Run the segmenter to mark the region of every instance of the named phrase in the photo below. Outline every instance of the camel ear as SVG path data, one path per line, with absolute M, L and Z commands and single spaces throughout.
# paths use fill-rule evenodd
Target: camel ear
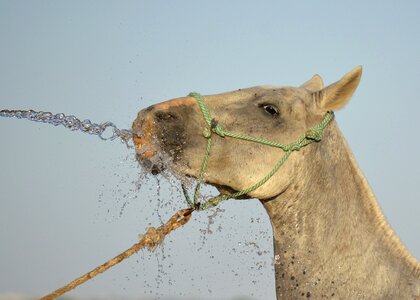
M 347 104 L 357 87 L 361 78 L 362 71 L 362 67 L 360 65 L 348 73 L 338 81 L 334 83 L 323 89 L 317 91 L 312 94 L 316 102 L 318 108 L 319 108 L 323 111 L 332 111 L 337 110 L 343 108 Z
M 300 86 L 302 88 L 304 88 L 312 92 L 318 91 L 324 88 L 324 84 L 322 78 L 317 74 L 315 74 L 312 78 Z

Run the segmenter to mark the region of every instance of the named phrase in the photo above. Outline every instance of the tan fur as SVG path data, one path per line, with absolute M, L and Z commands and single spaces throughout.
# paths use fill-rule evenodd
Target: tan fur
M 319 91 L 320 90 L 324 88 L 324 84 L 322 78 L 317 74 L 316 74 L 309 80 L 300 86 L 302 88 L 304 88 L 311 92 Z
M 409 253 L 387 223 L 365 178 L 358 167 L 350 150 L 335 121 L 327 127 L 323 140 L 293 153 L 281 169 L 263 186 L 247 195 L 261 200 L 272 222 L 276 262 L 275 266 L 277 299 L 416 299 L 420 294 L 420 264 Z M 213 117 L 225 130 L 284 143 L 292 142 L 310 127 L 320 122 L 326 111 L 339 109 L 346 105 L 356 89 L 361 77 L 362 67 L 357 67 L 335 83 L 324 88 L 322 80 L 317 74 L 299 87 L 257 87 L 204 97 Z M 148 108 L 140 113 L 133 126 L 138 135 L 147 134 L 147 138 L 136 138 L 140 163 L 159 164 L 160 153 L 173 157 L 173 163 L 162 167 L 170 168 L 176 172 L 197 177 L 207 140 L 201 134 L 206 125 L 198 105 L 191 105 L 191 98 L 187 98 L 185 105 L 178 99 Z M 205 180 L 225 192 L 247 188 L 267 174 L 284 152 L 279 149 L 239 140 L 214 136 L 212 149 Z M 146 142 L 153 144 L 154 153 L 152 157 L 139 150 L 147 146 Z
M 368 183 L 362 172 L 358 166 L 350 149 L 346 143 L 347 148 L 349 153 L 349 157 L 351 160 L 352 166 L 356 172 L 357 176 L 361 178 L 363 184 L 363 188 L 365 189 L 371 213 L 375 221 L 375 225 L 383 231 L 383 235 L 386 240 L 391 244 L 391 248 L 396 256 L 402 258 L 416 278 L 420 278 L 420 265 L 417 261 L 409 252 L 403 245 L 398 237 L 392 229 L 384 216 Z
M 362 68 L 359 66 L 345 75 L 344 77 L 335 83 L 315 93 L 317 102 L 320 108 L 325 111 L 332 111 L 340 109 L 344 107 L 350 99 L 357 87 L 359 83 L 361 78 Z

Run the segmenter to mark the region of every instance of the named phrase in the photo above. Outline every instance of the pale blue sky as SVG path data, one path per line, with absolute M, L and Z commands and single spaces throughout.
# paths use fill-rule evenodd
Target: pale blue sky
M 420 1 L 410 1 L 196 1 L 0 1 L 0 108 L 32 109 L 72 114 L 99 122 L 110 120 L 124 128 L 130 127 L 137 111 L 151 104 L 195 91 L 208 94 L 263 84 L 278 85 L 299 85 L 318 72 L 329 84 L 357 65 L 363 65 L 364 72 L 360 86 L 347 108 L 337 113 L 338 121 L 393 228 L 416 257 L 420 258 L 420 160 L 419 156 L 420 102 L 418 91 L 420 80 Z M 40 295 L 58 287 L 130 246 L 146 227 L 159 224 L 157 208 L 164 219 L 183 204 L 174 189 L 163 183 L 158 197 L 156 180 L 150 178 L 138 192 L 132 182 L 139 176 L 132 152 L 117 142 L 103 142 L 93 137 L 42 124 L 34 124 L 23 120 L 0 119 L 0 190 L 0 293 L 15 292 L 31 295 Z M 98 295 L 119 298 L 140 296 L 212 299 L 232 299 L 240 294 L 262 300 L 275 298 L 271 259 L 271 234 L 269 222 L 258 201 L 225 203 L 211 226 L 212 234 L 202 234 L 208 227 L 207 216 L 213 212 L 197 214 L 196 218 L 166 241 L 164 249 L 152 254 L 142 253 L 73 292 L 74 296 Z M 259 250 L 248 242 L 257 242 Z

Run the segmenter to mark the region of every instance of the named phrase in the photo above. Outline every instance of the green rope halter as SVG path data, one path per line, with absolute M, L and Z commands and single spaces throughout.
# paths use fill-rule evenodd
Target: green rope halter
M 203 131 L 203 135 L 207 140 L 207 145 L 204 157 L 201 166 L 198 178 L 198 182 L 194 190 L 193 200 L 191 199 L 184 185 L 182 187 L 186 201 L 190 207 L 203 210 L 216 206 L 221 202 L 226 200 L 244 195 L 257 189 L 266 183 L 279 169 L 286 161 L 292 152 L 300 150 L 301 148 L 314 142 L 318 142 L 322 140 L 324 130 L 334 117 L 334 112 L 327 112 L 320 123 L 312 127 L 308 130 L 294 142 L 287 144 L 283 144 L 266 140 L 261 138 L 250 137 L 246 135 L 232 133 L 225 131 L 219 123 L 211 117 L 209 110 L 202 96 L 198 93 L 193 92 L 188 95 L 194 97 L 197 101 L 207 125 Z M 213 132 L 223 138 L 227 137 L 244 140 L 257 143 L 282 149 L 285 153 L 266 176 L 252 186 L 229 195 L 223 194 L 210 198 L 204 203 L 199 203 L 198 198 L 200 194 L 200 190 L 201 186 L 204 181 L 204 174 L 207 169 L 209 159 L 212 145 L 212 136 Z

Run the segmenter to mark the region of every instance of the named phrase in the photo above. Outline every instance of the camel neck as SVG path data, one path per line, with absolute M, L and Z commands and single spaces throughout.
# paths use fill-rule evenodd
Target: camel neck
M 276 282 L 278 299 L 292 299 L 303 296 L 318 299 L 325 297 L 349 298 L 352 294 L 355 299 L 377 299 L 372 295 L 376 295 L 379 300 L 393 295 L 402 278 L 407 277 L 406 285 L 413 278 L 419 278 L 419 266 L 401 244 L 387 223 L 364 177 L 355 162 L 346 142 L 334 123 L 322 142 L 312 145 L 305 153 L 305 158 L 298 180 L 290 185 L 286 191 L 273 200 L 263 203 L 272 221 L 274 239 Z

